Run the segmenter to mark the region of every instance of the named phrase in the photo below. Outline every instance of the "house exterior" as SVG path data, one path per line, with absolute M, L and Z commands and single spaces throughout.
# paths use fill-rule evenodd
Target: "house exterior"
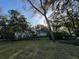
M 37 34 L 38 37 L 45 36 L 47 36 L 47 32 L 42 31 L 38 31 Z
M 32 33 L 28 31 L 24 32 L 15 32 L 15 34 L 14 35 L 16 40 L 21 39 L 26 39 L 32 37 Z
M 43 36 L 41 37 L 46 36 L 48 35 L 48 28 L 46 26 L 42 25 L 37 25 L 36 29 L 37 33 L 37 36 L 39 37 Z

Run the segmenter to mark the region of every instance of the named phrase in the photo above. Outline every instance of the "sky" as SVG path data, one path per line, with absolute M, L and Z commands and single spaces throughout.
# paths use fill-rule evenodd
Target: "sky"
M 27 19 L 27 21 L 28 21 L 34 26 L 38 24 L 44 24 L 44 19 L 41 15 L 41 19 L 40 16 L 37 14 L 36 16 L 32 17 L 31 14 L 32 16 L 31 12 L 25 11 L 23 7 L 23 3 L 19 0 L 0 0 L 0 2 L 1 14 L 6 15 L 8 14 L 8 10 L 9 10 L 13 9 L 19 11 L 23 16 L 24 14 Z

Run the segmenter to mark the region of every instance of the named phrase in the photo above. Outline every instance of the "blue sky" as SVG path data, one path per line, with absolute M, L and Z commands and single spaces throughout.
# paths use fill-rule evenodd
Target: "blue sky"
M 2 8 L 2 14 L 5 14 L 3 15 L 8 14 L 8 10 L 13 9 L 18 10 L 21 14 L 26 16 L 29 22 L 31 22 L 32 25 L 41 24 L 39 23 L 43 24 L 42 16 L 40 20 L 40 16 L 38 15 L 36 15 L 36 16 L 31 18 L 31 12 L 26 11 L 23 9 L 23 5 L 21 1 L 19 0 L 0 0 L 0 8 Z

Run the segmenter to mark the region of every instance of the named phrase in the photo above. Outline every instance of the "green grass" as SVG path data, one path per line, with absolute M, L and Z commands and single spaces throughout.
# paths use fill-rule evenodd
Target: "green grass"
M 18 41 L 8 42 L 0 42 L 0 59 L 79 59 L 79 46 L 75 46 L 66 44 L 63 44 L 56 42 L 55 43 L 51 41 L 47 40 L 49 38 L 39 38 L 42 40 L 33 40 L 35 41 L 31 40 Z

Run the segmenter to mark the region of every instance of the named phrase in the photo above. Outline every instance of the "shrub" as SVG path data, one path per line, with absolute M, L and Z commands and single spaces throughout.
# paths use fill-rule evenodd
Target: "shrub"
M 67 32 L 54 32 L 54 36 L 56 40 L 68 39 L 69 35 Z
M 74 32 L 76 36 L 79 36 L 79 31 L 76 31 Z

